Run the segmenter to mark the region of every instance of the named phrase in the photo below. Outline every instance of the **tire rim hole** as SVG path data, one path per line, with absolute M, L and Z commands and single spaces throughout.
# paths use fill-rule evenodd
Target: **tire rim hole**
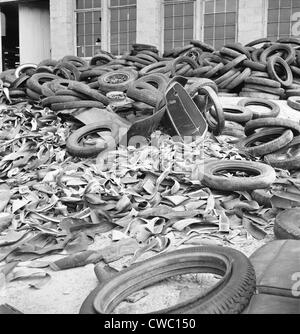
M 210 274 L 190 274 L 186 275 L 181 275 L 173 277 L 139 291 L 139 293 L 146 292 L 146 296 L 135 304 L 131 304 L 125 301 L 121 302 L 112 313 L 117 314 L 125 314 L 129 312 L 132 314 L 147 314 L 160 311 L 167 307 L 170 308 L 175 306 L 180 303 L 187 302 L 196 296 L 200 296 L 216 285 L 222 278 L 216 275 Z M 136 295 L 135 293 L 129 297 Z
M 256 172 L 252 170 L 250 171 L 242 170 L 238 170 L 235 168 L 227 168 L 223 169 L 220 169 L 214 172 L 213 174 L 216 176 L 221 176 L 230 178 L 231 177 L 249 177 L 247 178 L 256 177 L 260 175 L 260 173 L 258 172 Z

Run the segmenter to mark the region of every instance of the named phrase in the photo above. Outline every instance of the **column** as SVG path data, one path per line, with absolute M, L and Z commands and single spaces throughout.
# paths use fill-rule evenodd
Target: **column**
M 163 18 L 162 1 L 160 0 L 137 0 L 137 43 L 150 44 L 155 46 L 159 49 L 162 49 Z
M 19 29 L 20 63 L 38 63 L 43 60 L 50 57 L 50 21 L 49 6 L 48 2 L 38 1 L 30 3 L 19 3 Z
M 51 55 L 52 59 L 58 60 L 62 58 L 67 55 L 76 55 L 75 32 L 75 0 L 50 0 L 50 15 L 51 37 Z
M 239 0 L 238 26 L 238 41 L 243 44 L 246 44 L 251 41 L 257 39 L 261 38 L 266 37 L 267 31 L 267 6 L 268 4 L 266 0 L 250 0 L 252 1 L 244 0 Z

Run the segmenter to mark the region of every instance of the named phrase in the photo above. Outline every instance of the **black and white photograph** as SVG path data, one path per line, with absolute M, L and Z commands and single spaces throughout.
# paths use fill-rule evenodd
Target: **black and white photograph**
M 300 0 L 0 0 L 0 315 L 99 315 L 98 330 L 116 329 L 134 332 L 146 329 L 201 329 L 203 315 L 300 315 Z

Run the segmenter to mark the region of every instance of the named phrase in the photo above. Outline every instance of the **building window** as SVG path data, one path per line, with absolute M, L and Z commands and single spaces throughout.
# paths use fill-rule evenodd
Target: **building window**
M 204 38 L 205 42 L 212 45 L 217 49 L 221 48 L 223 46 L 228 43 L 233 43 L 236 41 L 237 31 L 237 24 L 238 4 L 238 0 L 205 0 L 204 5 Z
M 110 0 L 110 13 L 111 20 L 110 33 L 110 38 L 111 52 L 115 55 L 119 55 L 130 50 L 131 45 L 136 42 L 136 27 L 137 23 L 136 14 L 136 0 Z
M 297 22 L 300 17 L 300 0 L 273 0 L 269 1 L 268 12 L 268 38 L 275 39 L 290 37 L 300 37 L 300 31 L 296 28 L 300 24 Z M 293 28 L 295 24 L 295 30 Z M 296 14 L 299 13 L 299 15 Z
M 190 42 L 194 37 L 194 26 L 195 0 L 164 0 L 164 49 L 167 50 L 183 46 L 190 43 Z
M 81 57 L 91 57 L 95 55 L 101 47 L 101 0 L 76 0 L 76 11 L 77 45 L 77 55 Z

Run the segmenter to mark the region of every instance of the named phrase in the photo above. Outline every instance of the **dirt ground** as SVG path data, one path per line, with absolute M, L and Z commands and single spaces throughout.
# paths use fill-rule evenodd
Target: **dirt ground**
M 6 303 L 16 308 L 26 314 L 78 314 L 82 304 L 91 291 L 97 287 L 98 283 L 97 279 L 94 273 L 94 265 L 88 265 L 87 267 L 58 272 L 48 271 L 51 276 L 51 281 L 40 290 L 36 290 L 28 286 L 33 280 L 12 282 L 3 287 L 0 291 L 0 298 L 1 304 Z M 188 275 L 188 276 L 170 280 L 147 289 L 148 295 L 135 305 L 126 303 L 122 303 L 115 312 L 118 313 L 134 313 L 137 311 L 146 313 L 174 305 L 179 299 L 182 300 L 201 290 L 206 289 L 215 283 L 217 278 L 210 275 L 194 276 L 196 275 Z M 256 250 L 271 240 L 257 241 L 254 238 L 250 238 L 239 245 L 232 246 L 241 251 L 248 256 L 252 255 Z M 299 121 L 300 115 L 297 111 L 290 109 L 284 101 L 278 102 L 282 108 L 281 117 Z M 96 238 L 96 243 L 89 248 L 93 250 L 98 250 L 107 246 L 110 244 L 109 233 Z M 129 260 L 125 258 L 111 265 L 120 270 L 124 264 Z M 59 259 L 64 255 L 43 258 L 42 262 L 50 262 Z M 236 104 L 237 99 L 222 98 L 225 103 Z

